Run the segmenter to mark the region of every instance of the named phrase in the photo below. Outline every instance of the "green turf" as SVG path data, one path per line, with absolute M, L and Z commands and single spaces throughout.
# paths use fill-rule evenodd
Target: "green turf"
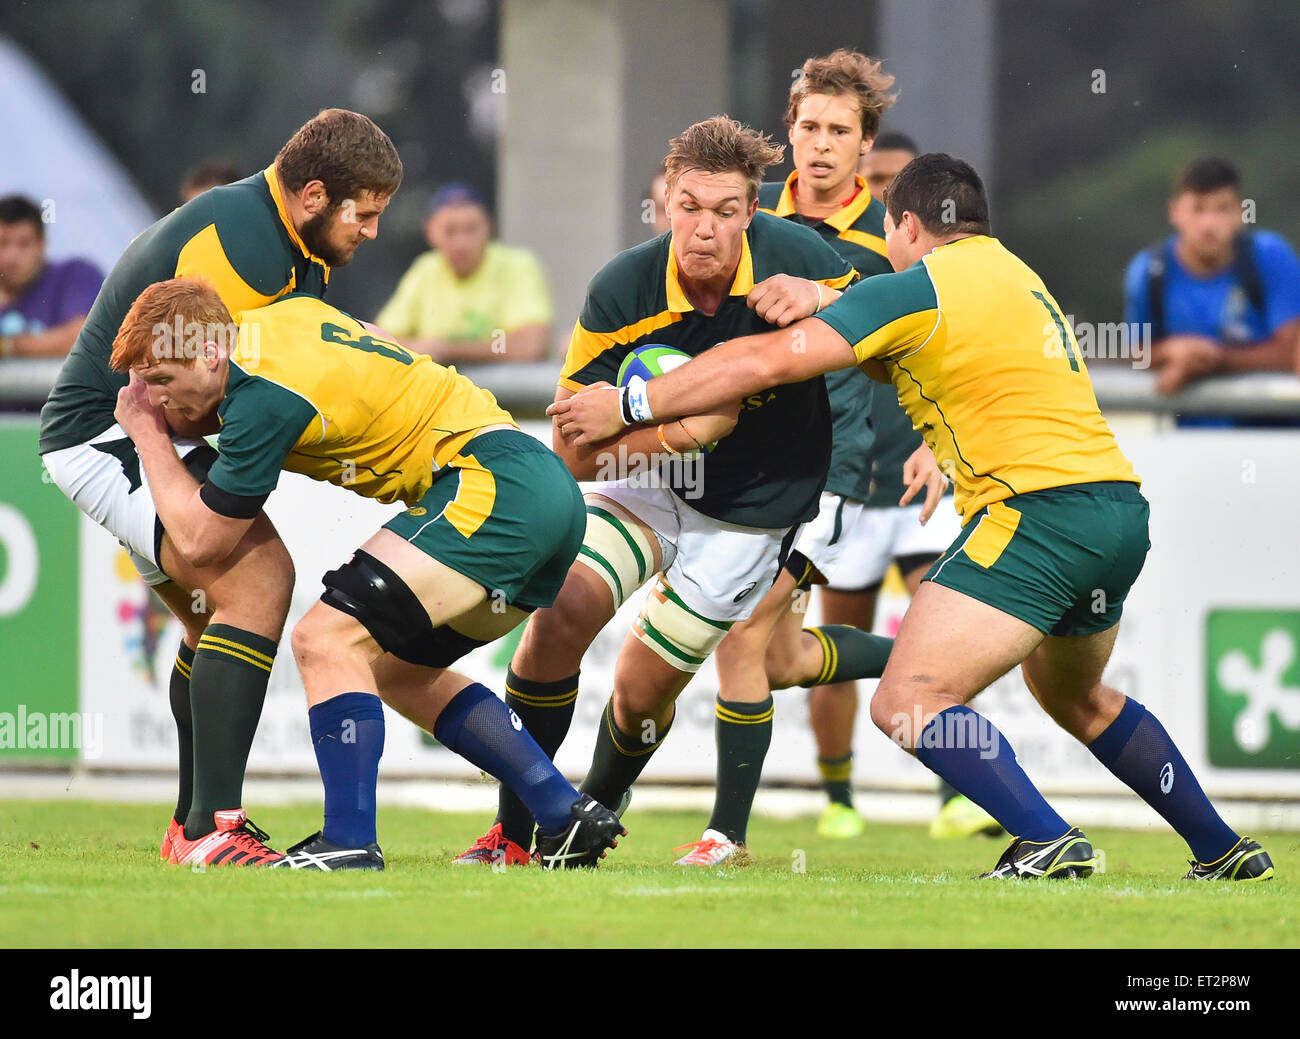
M 1300 945 L 1300 834 L 1257 834 L 1278 866 L 1278 878 L 1262 884 L 1184 883 L 1186 849 L 1173 834 L 1092 829 L 1089 837 L 1107 853 L 1107 873 L 1076 882 L 976 881 L 970 875 L 992 866 L 1004 846 L 990 839 L 932 842 L 921 827 L 870 825 L 866 836 L 846 842 L 818 838 L 811 820 L 754 820 L 749 838 L 757 860 L 749 868 L 711 871 L 673 867 L 673 846 L 697 837 L 705 821 L 700 813 L 628 813 L 629 835 L 596 872 L 546 873 L 533 868 L 457 868 L 448 864 L 485 826 L 484 816 L 381 809 L 380 834 L 389 864 L 387 872 L 327 874 L 224 868 L 200 874 L 159 862 L 156 851 L 168 810 L 158 806 L 87 803 L 0 802 L 0 945 L 78 947 L 239 946 L 271 940 L 282 946 L 711 946 L 854 946 L 1276 947 Z M 319 826 L 318 806 L 259 809 L 255 819 L 282 848 Z

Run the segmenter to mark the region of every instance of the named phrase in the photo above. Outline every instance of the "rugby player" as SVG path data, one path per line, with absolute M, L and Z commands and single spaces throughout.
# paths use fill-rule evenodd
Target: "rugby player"
M 1073 877 L 1089 875 L 1098 861 L 1088 838 L 1058 815 L 1029 780 L 1001 732 L 966 703 L 1018 663 L 1031 692 L 1049 715 L 1164 818 L 1187 842 L 1194 858 L 1187 878 L 1250 881 L 1271 878 L 1274 864 L 1258 843 L 1233 831 L 1218 815 L 1165 729 L 1143 706 L 1102 681 L 1126 596 L 1149 550 L 1148 509 L 1136 476 L 1101 415 L 1072 332 L 1039 277 L 992 237 L 983 182 L 968 164 L 944 154 L 927 154 L 907 165 L 886 193 L 885 239 L 894 273 L 868 279 L 814 317 L 777 332 L 723 344 L 662 377 L 616 390 L 597 386 L 547 409 L 575 448 L 617 434 L 629 423 L 660 422 L 777 384 L 855 365 L 894 384 L 905 410 L 954 479 L 963 531 L 927 575 L 909 609 L 870 708 L 874 723 L 930 769 L 991 814 L 1014 838 L 988 877 Z
M 112 367 L 133 373 L 120 395 L 115 417 L 135 443 L 160 517 L 186 556 L 201 548 L 217 564 L 238 548 L 285 468 L 386 503 L 401 499 L 408 507 L 356 550 L 350 561 L 324 576 L 325 593 L 294 629 L 292 642 L 308 698 L 311 734 L 325 789 L 325 825 L 273 864 L 310 870 L 383 869 L 375 821 L 375 785 L 385 734 L 380 696 L 432 732 L 439 741 L 513 789 L 539 822 L 538 855 L 547 867 L 592 865 L 623 831 L 615 815 L 573 789 L 492 691 L 446 669 L 463 655 L 514 629 L 531 610 L 551 605 L 581 544 L 585 518 L 581 494 L 559 457 L 522 431 L 489 393 L 458 373 L 369 332 L 366 326 L 312 296 L 295 294 L 239 314 L 236 341 L 206 340 L 193 357 L 158 357 L 154 329 L 184 317 L 212 328 L 235 324 L 212 285 L 181 277 L 152 285 L 134 302 L 113 345 Z M 167 410 L 221 421 L 219 452 L 200 487 L 175 449 L 164 417 Z
M 899 506 L 904 460 L 922 439 L 902 409 L 892 385 L 873 382 L 872 417 L 877 446 L 871 461 L 871 491 L 856 525 L 846 531 L 835 574 L 821 592 L 823 614 L 868 630 L 874 628 L 878 595 L 892 563 L 896 567 L 909 599 L 914 596 L 925 574 L 960 530 L 960 518 L 954 509 L 940 507 L 927 523 L 916 506 Z M 980 834 L 1001 835 L 1001 827 L 982 809 L 941 780 L 939 792 L 940 810 L 929 826 L 933 838 L 962 838 Z M 859 170 L 876 197 L 881 197 L 898 172 L 920 153 L 912 140 L 900 132 L 881 133 L 859 164 Z M 828 748 L 826 741 L 847 730 L 850 739 L 858 697 L 838 695 L 842 686 L 817 687 L 810 692 L 809 705 L 820 752 L 830 755 L 840 751 L 839 747 Z M 820 823 L 843 824 L 847 835 L 861 819 L 841 812 L 836 815 L 824 814 Z M 818 825 L 822 835 L 836 835 L 833 829 Z M 840 744 L 846 752 L 852 743 Z
M 196 863 L 263 864 L 279 856 L 265 846 L 266 835 L 248 823 L 242 804 L 243 775 L 291 597 L 294 575 L 290 556 L 259 505 L 248 513 L 245 534 L 232 552 L 218 559 L 199 541 L 186 553 L 160 520 L 135 448 L 112 414 L 127 377 L 109 369 L 110 349 L 129 308 L 148 285 L 176 276 L 199 275 L 210 281 L 231 313 L 261 306 L 292 292 L 323 296 L 332 268 L 347 264 L 360 244 L 377 236 L 378 219 L 401 182 L 402 166 L 390 139 L 366 116 L 340 109 L 325 109 L 299 129 L 265 170 L 242 181 L 208 190 L 143 231 L 127 248 L 98 295 L 42 411 L 39 449 L 52 480 L 80 509 L 120 540 L 145 581 L 185 627 L 170 681 L 170 705 L 178 728 L 179 797 L 161 846 L 161 858 Z M 174 408 L 166 413 L 179 455 L 199 483 L 217 456 L 200 437 L 218 429 Z M 162 332 L 176 355 L 199 345 L 189 315 L 180 315 L 180 324 Z
M 831 462 L 817 517 L 802 530 L 776 582 L 748 619 L 735 625 L 715 651 L 720 685 L 716 707 L 717 777 L 714 808 L 701 840 L 683 846 L 679 866 L 715 866 L 734 859 L 746 843 L 747 825 L 772 733 L 774 706 L 770 690 L 817 683 L 824 673 L 841 679 L 836 685 L 812 689 L 808 711 L 818 743 L 818 766 L 832 798 L 817 827 L 833 836 L 861 833 L 863 824 L 850 802 L 851 740 L 856 704 L 855 678 L 880 677 L 893 641 L 869 634 L 871 628 L 824 607 L 822 627 L 800 630 L 807 589 L 832 577 L 841 547 L 856 524 L 870 491 L 873 439 L 873 383 L 855 369 L 826 374 L 833 429 Z M 889 271 L 882 229 L 884 208 L 856 174 L 859 157 L 871 147 L 882 114 L 895 100 L 888 91 L 893 82 L 878 60 L 843 49 L 806 61 L 791 88 L 785 117 L 795 168 L 786 180 L 762 184 L 759 190 L 759 209 L 814 230 L 864 277 Z M 939 473 L 927 448 L 917 456 L 926 463 L 918 481 Z
M 576 478 L 609 480 L 648 455 L 673 456 L 663 479 L 625 479 L 607 483 L 587 498 L 588 521 L 583 547 L 554 606 L 531 616 L 507 677 L 507 700 L 546 752 L 553 755 L 570 728 L 582 656 L 615 611 L 652 577 L 655 583 L 617 660 L 614 688 L 599 725 L 592 766 L 581 789 L 607 804 L 618 805 L 669 732 L 677 696 L 734 623 L 746 618 L 775 579 L 800 524 L 814 516 L 829 457 L 829 413 L 823 381 L 815 378 L 722 402 L 663 427 L 636 430 L 577 452 L 556 435 L 554 444 Z M 670 232 L 617 255 L 593 279 L 562 370 L 556 400 L 564 400 L 590 383 L 614 378 L 624 357 L 636 346 L 658 342 L 696 355 L 728 337 L 768 329 L 808 314 L 854 279 L 854 271 L 814 232 L 756 210 L 762 170 L 780 158 L 782 148 L 730 119 L 717 117 L 693 125 L 672 142 L 666 161 Z M 525 843 L 533 823 L 526 810 L 503 789 L 496 823 L 457 861 L 475 863 L 528 861 Z M 704 458 L 684 463 L 676 455 L 720 440 Z

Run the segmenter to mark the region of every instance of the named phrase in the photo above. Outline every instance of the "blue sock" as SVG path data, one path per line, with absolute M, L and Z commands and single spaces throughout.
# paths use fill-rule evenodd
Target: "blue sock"
M 579 793 L 559 772 L 510 709 L 483 685 L 475 683 L 462 690 L 445 706 L 435 722 L 433 734 L 439 742 L 503 783 L 525 804 L 543 832 L 561 831 L 572 822 L 571 807 L 579 798 Z
M 1204 863 L 1216 861 L 1236 844 L 1240 838 L 1219 816 L 1161 723 L 1137 701 L 1127 697 L 1125 705 L 1111 725 L 1087 746 L 1095 757 L 1161 815 L 1187 842 L 1197 860 Z
M 940 712 L 922 730 L 916 742 L 916 757 L 929 769 L 988 812 L 1013 836 L 1035 842 L 1053 841 L 1067 833 L 1071 827 L 1051 808 L 1020 767 L 1012 747 L 988 719 L 962 704 Z
M 344 847 L 362 847 L 376 840 L 376 792 L 378 764 L 383 752 L 385 731 L 381 700 L 372 693 L 348 692 L 316 705 L 309 710 L 310 731 L 325 792 L 323 837 Z

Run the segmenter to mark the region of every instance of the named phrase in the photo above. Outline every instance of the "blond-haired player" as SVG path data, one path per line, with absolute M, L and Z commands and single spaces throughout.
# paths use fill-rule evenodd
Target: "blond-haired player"
M 1060 817 L 1032 784 L 997 727 L 965 705 L 980 691 L 1017 664 L 1043 710 L 1170 823 L 1193 850 L 1192 879 L 1264 880 L 1274 875 L 1270 858 L 1257 842 L 1237 834 L 1222 821 L 1161 723 L 1141 705 L 1102 681 L 1126 596 L 1148 551 L 1148 507 L 1137 478 L 1102 417 L 1074 337 L 1042 280 L 990 234 L 987 198 L 975 169 L 946 154 L 919 156 L 900 173 L 887 193 L 886 240 L 894 274 L 866 280 L 818 315 L 781 331 L 726 344 L 640 387 L 592 389 L 548 408 L 563 435 L 577 447 L 634 423 L 668 420 L 677 409 L 701 409 L 768 384 L 858 365 L 893 382 L 902 404 L 956 484 L 955 503 L 964 520 L 962 532 L 927 576 L 908 611 L 871 707 L 872 720 L 908 752 L 991 814 L 1014 836 L 991 877 L 1078 877 L 1092 872 L 1097 858 L 1087 837 Z

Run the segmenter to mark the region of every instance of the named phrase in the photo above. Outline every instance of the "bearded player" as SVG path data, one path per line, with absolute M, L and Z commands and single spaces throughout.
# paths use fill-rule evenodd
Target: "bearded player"
M 259 506 L 248 513 L 246 532 L 230 554 L 218 561 L 203 549 L 184 555 L 159 517 L 133 442 L 113 417 L 118 393 L 128 380 L 108 365 L 113 342 L 130 307 L 149 284 L 177 276 L 202 276 L 215 287 L 228 311 L 237 312 L 266 304 L 291 292 L 323 297 L 332 269 L 347 264 L 360 244 L 376 237 L 379 218 L 402 180 L 402 165 L 390 140 L 371 120 L 355 112 L 327 108 L 299 129 L 265 170 L 242 181 L 208 190 L 143 231 L 128 247 L 107 278 L 42 410 L 39 450 L 52 479 L 79 508 L 120 540 L 143 578 L 185 628 L 170 680 L 170 703 L 179 736 L 179 787 L 177 803 L 162 843 L 161 857 L 178 863 L 262 865 L 280 856 L 265 845 L 266 835 L 249 823 L 242 805 L 243 775 L 292 594 L 294 572 L 288 552 Z M 216 455 L 199 437 L 218 428 L 171 410 L 167 416 L 177 451 L 195 480 L 202 482 Z M 183 315 L 173 346 L 184 349 L 190 316 Z M 203 589 L 206 606 L 195 611 L 195 589 Z

